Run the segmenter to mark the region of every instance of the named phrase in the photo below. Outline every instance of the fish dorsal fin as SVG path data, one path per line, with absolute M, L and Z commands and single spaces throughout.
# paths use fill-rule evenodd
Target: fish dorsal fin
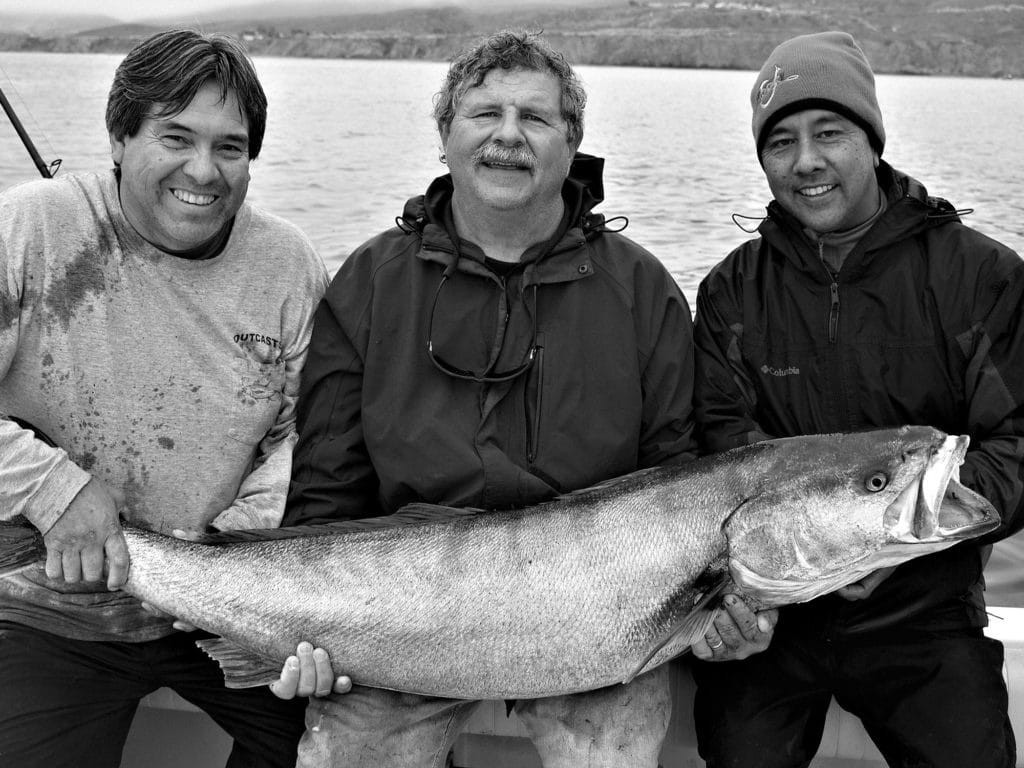
M 722 573 L 718 579 L 701 597 L 691 610 L 657 639 L 653 647 L 646 656 L 622 683 L 628 683 L 641 673 L 658 653 L 677 638 L 688 637 L 690 645 L 706 633 L 713 623 L 720 596 L 731 582 L 728 573 Z
M 307 525 L 282 527 L 274 529 L 252 529 L 228 531 L 198 535 L 190 539 L 200 543 L 214 545 L 304 537 L 326 536 L 361 531 L 368 531 L 452 521 L 470 518 L 480 514 L 482 510 L 468 508 L 464 509 L 423 503 L 405 505 L 395 514 L 386 516 Z
M 224 676 L 225 687 L 233 689 L 247 688 L 268 685 L 279 679 L 284 662 L 266 657 L 219 637 L 194 641 L 196 645 L 219 664 Z
M 555 497 L 550 501 L 572 500 L 598 493 L 604 493 L 611 489 L 632 484 L 650 474 L 667 471 L 665 466 L 655 466 L 634 471 L 626 475 L 615 477 L 584 488 L 566 492 Z

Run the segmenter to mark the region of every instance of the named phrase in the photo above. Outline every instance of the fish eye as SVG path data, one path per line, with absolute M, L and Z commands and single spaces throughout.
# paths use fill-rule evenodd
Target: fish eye
M 865 482 L 865 487 L 869 492 L 876 493 L 883 490 L 889 484 L 889 478 L 887 474 L 879 471 L 868 476 Z

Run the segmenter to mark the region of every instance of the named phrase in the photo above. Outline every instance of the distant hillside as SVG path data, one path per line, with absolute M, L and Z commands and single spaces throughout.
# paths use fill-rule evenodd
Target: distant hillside
M 0 28 L 4 33 L 25 35 L 50 37 L 71 34 L 105 25 L 118 23 L 117 19 L 109 16 L 93 14 L 71 14 L 31 13 L 24 11 L 10 14 L 0 13 Z
M 828 29 L 846 29 L 860 41 L 877 72 L 1024 78 L 1024 4 L 995 4 L 981 0 L 872 0 L 804 0 L 800 2 L 630 2 L 572 8 L 559 5 L 502 11 L 464 7 L 418 8 L 395 12 L 295 17 L 271 15 L 255 20 L 208 20 L 202 28 L 241 36 L 254 55 L 445 60 L 483 34 L 505 26 L 539 29 L 575 63 L 675 67 L 757 69 L 775 44 L 791 35 Z M 97 52 L 125 51 L 138 39 L 159 27 L 144 25 L 115 25 L 62 36 L 0 35 L 0 49 Z

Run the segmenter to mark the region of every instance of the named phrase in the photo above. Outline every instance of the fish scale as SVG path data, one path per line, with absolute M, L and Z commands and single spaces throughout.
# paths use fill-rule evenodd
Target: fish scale
M 767 606 L 807 600 L 859 579 L 878 567 L 936 551 L 996 527 L 999 517 L 988 502 L 960 485 L 955 475 L 968 441 L 923 426 L 767 441 L 682 465 L 645 470 L 526 509 L 488 512 L 412 504 L 390 518 L 297 529 L 239 532 L 192 543 L 124 526 L 132 564 L 124 591 L 220 637 L 199 644 L 221 663 L 229 687 L 270 683 L 301 639 L 328 650 L 335 668 L 359 684 L 415 693 L 471 699 L 530 698 L 588 690 L 624 681 L 685 651 L 709 627 L 717 601 L 699 602 L 701 594 L 736 588 L 750 600 Z M 7 538 L 0 535 L 0 573 L 31 561 L 40 551 L 15 553 Z

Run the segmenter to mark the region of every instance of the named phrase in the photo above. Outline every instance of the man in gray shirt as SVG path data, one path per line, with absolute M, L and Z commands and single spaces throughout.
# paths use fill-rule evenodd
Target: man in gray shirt
M 24 517 L 45 535 L 47 566 L 0 579 L 0 755 L 5 765 L 116 767 L 138 700 L 164 685 L 206 710 L 236 739 L 229 766 L 291 766 L 303 724 L 304 701 L 281 702 L 265 688 L 229 692 L 215 663 L 194 646 L 194 639 L 117 589 L 126 579 L 129 560 L 119 520 L 165 533 L 279 526 L 283 514 L 295 438 L 294 407 L 315 305 L 327 284 L 324 266 L 307 238 L 294 226 L 245 203 L 250 163 L 260 152 L 266 118 L 266 98 L 244 48 L 229 38 L 174 30 L 149 37 L 129 53 L 115 74 L 106 112 L 114 170 L 26 183 L 0 194 L 0 518 Z M 7 416 L 20 418 L 51 437 L 55 446 Z

